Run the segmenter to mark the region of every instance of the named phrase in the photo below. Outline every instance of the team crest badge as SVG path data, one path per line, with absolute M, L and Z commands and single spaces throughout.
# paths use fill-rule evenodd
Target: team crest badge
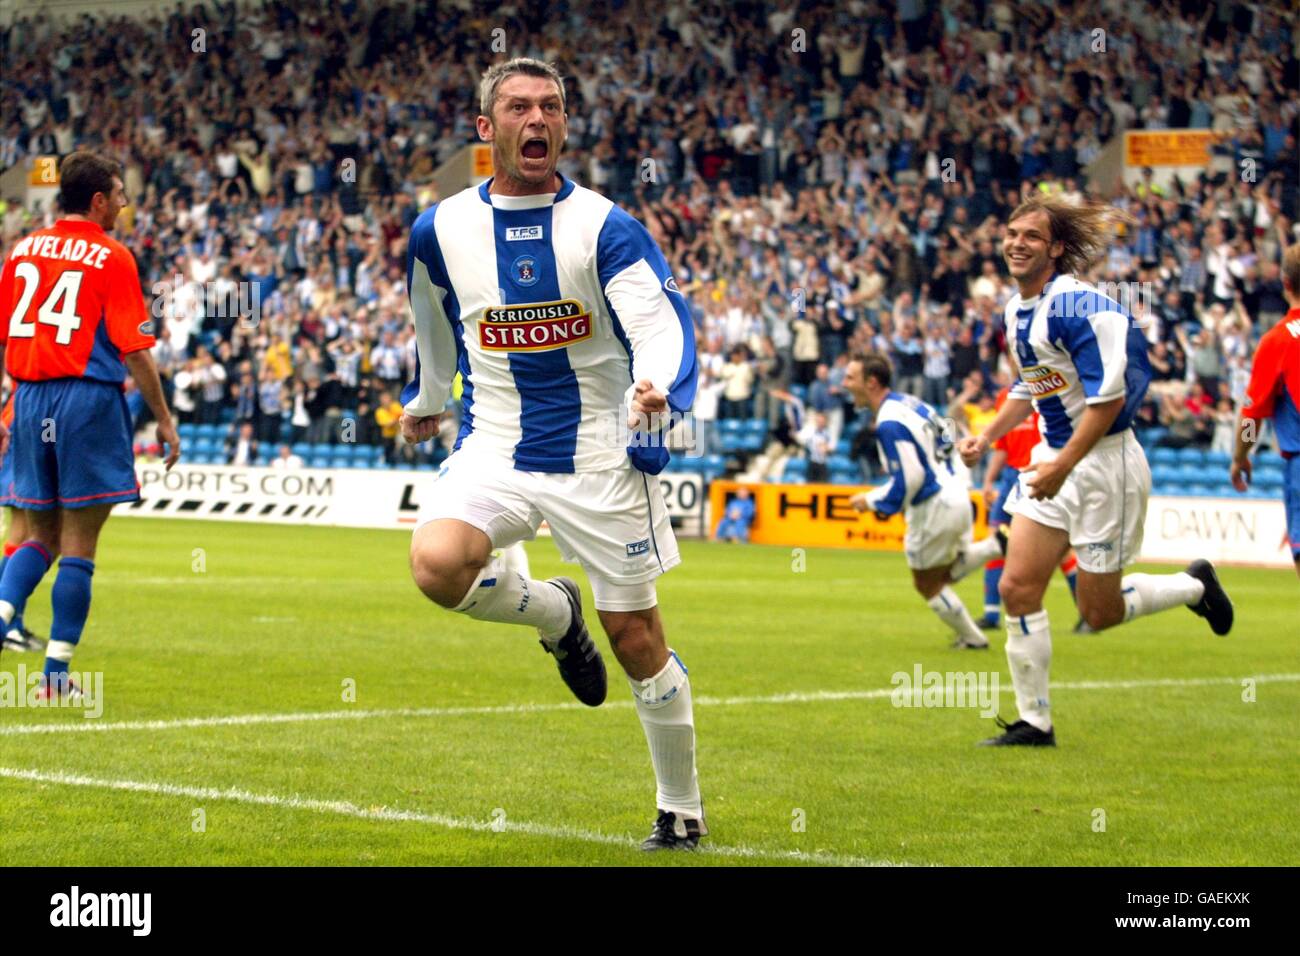
M 512 271 L 515 282 L 521 286 L 531 286 L 538 281 L 537 263 L 535 257 L 526 255 L 518 258 L 512 263 Z

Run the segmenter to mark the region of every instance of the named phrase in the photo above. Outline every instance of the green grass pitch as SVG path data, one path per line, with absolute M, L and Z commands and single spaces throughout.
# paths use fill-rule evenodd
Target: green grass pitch
M 600 636 L 611 671 L 610 701 L 597 711 L 575 703 L 530 631 L 479 623 L 435 608 L 417 594 L 406 569 L 406 533 L 116 518 L 107 527 L 98 560 L 91 618 L 73 669 L 104 672 L 103 716 L 87 721 L 78 710 L 0 709 L 0 860 L 9 865 L 486 864 L 706 865 L 836 863 L 1075 865 L 1293 864 L 1299 855 L 1300 582 L 1289 572 L 1226 569 L 1221 576 L 1237 604 L 1237 629 L 1225 640 L 1181 608 L 1094 637 L 1069 634 L 1074 616 L 1063 581 L 1053 583 L 1055 751 L 976 748 L 995 728 L 973 708 L 895 708 L 883 692 L 898 671 L 999 671 L 1003 715 L 1014 713 L 1000 633 L 991 652 L 951 651 L 942 625 L 911 590 L 902 555 L 809 550 L 801 572 L 791 549 L 682 541 L 684 564 L 659 581 L 668 636 L 692 672 L 700 774 L 712 834 L 709 853 L 646 856 L 634 848 L 653 820 L 653 777 L 629 690 Z M 567 573 L 549 539 L 528 545 L 536 577 Z M 50 576 L 32 600 L 27 620 L 48 633 Z M 39 655 L 4 653 L 0 671 L 39 668 Z M 957 590 L 977 614 L 982 584 L 972 577 Z

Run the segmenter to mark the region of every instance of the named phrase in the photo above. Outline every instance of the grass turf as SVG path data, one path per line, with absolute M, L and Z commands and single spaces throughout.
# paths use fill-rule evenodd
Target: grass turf
M 1289 572 L 1227 569 L 1220 573 L 1239 611 L 1233 636 L 1216 639 L 1202 620 L 1179 608 L 1099 636 L 1072 636 L 1074 616 L 1063 581 L 1054 582 L 1048 606 L 1057 629 L 1052 681 L 1141 684 L 1058 689 L 1053 696 L 1059 749 L 975 748 L 995 728 L 974 709 L 894 708 L 887 697 L 771 698 L 888 689 L 895 671 L 999 671 L 1004 715 L 1014 712 L 1000 633 L 991 652 L 950 651 L 945 629 L 912 591 L 901 555 L 809 550 L 803 572 L 788 549 L 682 541 L 684 565 L 660 580 L 659 593 L 669 639 L 692 671 L 701 776 L 714 853 L 647 857 L 633 848 L 653 818 L 653 782 L 644 737 L 611 653 L 611 702 L 594 712 L 575 704 L 530 632 L 473 621 L 429 606 L 408 580 L 405 533 L 116 518 L 101 541 L 91 619 L 72 669 L 104 673 L 104 716 L 89 722 L 77 711 L 0 708 L 0 860 L 7 864 L 543 864 L 674 865 L 890 862 L 916 864 L 1291 864 L 1300 854 L 1296 679 L 1258 682 L 1253 703 L 1243 700 L 1242 678 L 1295 674 L 1300 585 Z M 15 727 L 345 711 L 325 720 L 16 734 Z M 535 577 L 567 572 L 549 540 L 528 545 Z M 27 621 L 48 634 L 50 575 L 32 600 Z M 4 653 L 0 671 L 39 668 L 39 655 Z M 975 615 L 983 601 L 977 575 L 957 587 Z M 41 781 L 3 775 L 36 772 Z

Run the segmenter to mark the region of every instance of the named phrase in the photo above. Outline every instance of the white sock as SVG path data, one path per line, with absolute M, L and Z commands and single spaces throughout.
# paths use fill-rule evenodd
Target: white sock
M 521 541 L 508 547 L 501 549 L 499 556 L 506 569 L 527 578 L 532 577 L 527 553 Z
M 961 639 L 974 644 L 987 644 L 987 639 L 975 624 L 964 604 L 950 587 L 944 587 L 942 591 L 927 601 L 929 606 L 945 624 L 949 626 Z
M 1007 615 L 1007 640 L 1006 651 L 1020 718 L 1046 733 L 1052 726 L 1048 690 L 1051 653 L 1051 637 L 1047 612 L 1043 610 L 1030 615 L 1018 616 Z
M 572 618 L 572 610 L 567 596 L 560 588 L 546 582 L 528 578 L 508 570 L 501 558 L 492 558 L 478 576 L 463 600 L 454 610 L 477 620 L 526 625 L 538 628 L 544 640 L 558 640 L 567 630 Z
M 16 610 L 14 606 L 8 602 L 4 601 L 0 601 L 0 621 L 2 621 L 4 629 L 8 630 L 8 626 L 12 621 L 15 615 Z
M 988 562 L 1002 556 L 1001 546 L 996 536 L 991 534 L 979 542 L 968 540 L 963 550 L 950 570 L 949 575 L 953 582 L 958 581 L 974 570 L 982 569 Z
M 702 819 L 702 808 L 695 762 L 695 740 L 691 692 L 686 668 L 670 648 L 668 662 L 654 677 L 644 680 L 628 677 L 636 702 L 636 706 L 648 743 L 657 784 L 656 805 L 658 809 L 674 812 L 691 819 Z
M 1174 574 L 1158 575 L 1135 573 L 1124 576 L 1121 581 L 1122 595 L 1126 605 L 1125 621 L 1181 605 L 1190 605 L 1198 603 L 1204 595 L 1204 583 L 1184 572 Z

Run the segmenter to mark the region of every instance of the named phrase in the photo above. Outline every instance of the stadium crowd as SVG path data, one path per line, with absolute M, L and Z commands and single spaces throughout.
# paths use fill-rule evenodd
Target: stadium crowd
M 1133 290 L 1129 303 L 1146 325 L 1157 379 L 1140 419 L 1168 445 L 1227 446 L 1254 342 L 1284 311 L 1278 262 L 1298 220 L 1299 37 L 1287 2 L 1102 2 L 1086 15 L 1041 2 L 710 3 L 498 5 L 283 1 L 258 5 L 215 4 L 157 19 L 81 19 L 64 26 L 22 16 L 0 34 L 6 67 L 0 82 L 0 171 L 33 157 L 96 147 L 124 163 L 130 205 L 118 233 L 135 254 L 157 322 L 156 356 L 180 421 L 221 428 L 228 460 L 292 459 L 279 444 L 360 442 L 406 463 L 444 454 L 456 427 L 450 420 L 436 448 L 407 449 L 396 441 L 400 386 L 414 375 L 414 341 L 405 304 L 405 240 L 417 214 L 438 198 L 432 172 L 475 137 L 478 75 L 495 57 L 524 54 L 556 62 L 566 77 L 571 136 L 559 171 L 624 203 L 661 244 L 695 316 L 702 382 L 695 410 L 699 453 L 720 452 L 721 422 L 764 420 L 766 442 L 806 458 L 809 477 L 823 476 L 837 450 L 871 466 L 870 427 L 855 428 L 839 384 L 848 350 L 874 347 L 892 356 L 899 385 L 964 420 L 986 414 L 1006 377 L 1000 309 L 1014 289 L 999 255 L 1002 218 L 1030 190 L 1086 194 L 1088 164 L 1125 128 L 1207 128 L 1221 133 L 1210 170 L 1182 183 L 1098 184 L 1133 220 L 1091 278 Z M 5 246 L 37 224 L 15 206 L 0 221 Z

